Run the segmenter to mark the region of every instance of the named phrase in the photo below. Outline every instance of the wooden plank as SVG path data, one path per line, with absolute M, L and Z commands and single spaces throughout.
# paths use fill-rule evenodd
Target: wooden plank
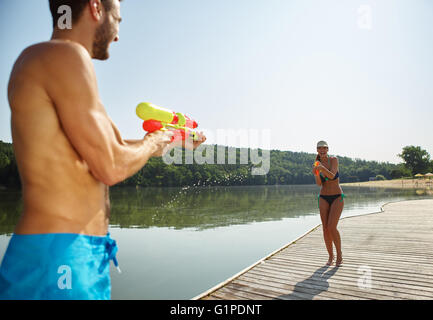
M 315 230 L 318 226 L 316 226 L 309 230 L 298 238 L 292 241 L 280 248 L 271 253 L 267 256 L 261 259 L 255 263 L 236 274 L 228 279 L 217 285 L 213 287 L 201 294 L 192 298 L 192 300 L 196 300 L 208 295 L 210 293 L 215 291 L 229 283 L 240 275 L 246 272 L 255 266 L 266 260 L 297 241 L 303 238 L 307 235 Z
M 431 272 L 431 265 L 405 264 L 401 263 L 400 265 L 394 264 L 385 263 L 381 263 L 376 260 L 369 261 L 364 259 L 358 260 L 344 258 L 343 265 L 341 266 L 341 270 L 345 270 L 345 266 L 357 266 L 358 268 L 362 266 L 366 266 L 372 268 L 372 270 L 379 267 L 384 269 L 387 268 L 395 271 L 404 272 L 410 274 L 420 275 L 424 277 L 432 277 Z M 297 269 L 299 265 L 311 263 L 315 267 L 323 266 L 327 260 L 327 257 L 321 260 L 322 263 L 317 263 L 317 261 L 309 260 L 305 258 L 299 257 L 294 257 L 293 259 L 289 259 L 279 256 L 269 261 L 277 264 L 286 265 L 291 268 Z
M 290 295 L 287 294 L 289 290 L 276 286 L 272 286 L 268 284 L 264 284 L 253 282 L 248 281 L 238 278 L 231 283 L 234 285 L 241 285 L 240 289 L 245 291 L 258 292 L 267 292 L 268 295 L 272 295 L 274 299 L 291 300 L 304 300 L 309 299 L 311 295 L 307 292 L 299 291 L 293 292 L 292 290 Z M 331 296 L 314 296 L 315 300 L 335 300 Z
M 396 242 L 398 243 L 415 244 L 422 244 L 431 245 L 431 237 L 429 236 L 422 237 L 414 236 L 415 237 L 407 236 L 399 236 L 395 235 L 395 236 L 384 234 L 377 234 L 373 236 L 369 239 L 365 235 L 361 236 L 355 236 L 341 230 L 341 226 L 336 227 L 339 231 L 341 236 L 351 242 L 355 243 L 361 241 L 371 241 L 375 240 L 376 241 L 380 240 L 384 241 L 389 244 Z M 311 235 L 311 237 L 307 243 L 316 243 L 319 238 L 323 238 L 323 230 L 322 232 Z
M 217 294 L 211 294 L 213 295 L 202 298 L 202 300 L 225 300 L 234 299 L 238 299 L 238 298 L 234 296 L 228 297 L 221 297 Z
M 419 282 L 409 281 L 410 279 L 403 280 L 395 279 L 385 278 L 378 274 L 372 273 L 372 279 L 375 283 L 377 285 L 383 286 L 387 288 L 393 286 L 404 286 L 410 289 L 416 290 L 417 293 L 420 292 L 427 296 L 433 296 L 432 287 L 431 282 L 429 285 L 425 283 Z M 333 276 L 333 280 L 343 280 L 350 281 L 356 285 L 360 275 L 356 274 L 344 273 L 339 272 Z M 274 266 L 263 266 L 256 268 L 258 269 L 253 271 L 257 272 L 280 272 L 282 269 Z M 291 270 L 291 275 L 300 277 L 303 276 L 312 276 L 311 272 L 307 271 L 297 270 Z M 287 275 L 287 272 L 284 273 Z
M 415 286 L 421 290 L 432 292 L 431 288 L 433 288 L 432 282 L 427 279 L 414 279 L 409 276 L 411 275 L 403 276 L 397 276 L 393 277 L 385 272 L 378 272 L 372 271 L 371 277 L 377 278 L 384 282 L 398 283 L 411 285 Z M 270 265 L 265 265 L 255 268 L 257 270 L 272 270 L 281 271 L 287 274 L 300 274 L 309 273 L 309 275 L 312 275 L 314 271 L 302 269 L 283 269 L 280 265 L 276 265 L 268 264 Z M 351 270 L 349 271 L 344 271 L 340 269 L 334 278 L 345 277 L 352 279 L 355 284 L 362 275 Z
M 264 283 L 260 283 L 259 281 L 249 278 L 250 279 L 243 279 L 239 278 L 235 280 L 234 279 L 233 283 L 243 285 L 243 290 L 250 290 L 254 291 L 257 290 L 261 291 L 265 290 L 269 293 L 273 293 L 275 299 L 292 300 L 296 299 L 308 300 L 312 299 L 317 300 L 335 300 L 337 295 L 340 299 L 342 297 L 335 294 L 325 292 L 325 294 L 311 294 L 314 292 L 319 291 L 312 286 L 309 288 L 298 288 L 294 291 L 295 287 L 292 285 L 288 285 L 268 282 Z
M 211 297 L 215 297 L 216 299 L 227 300 L 249 300 L 249 297 L 248 299 L 243 297 L 242 295 L 237 295 L 231 292 L 227 292 L 227 290 L 220 290 L 216 291 L 211 294 Z M 259 295 L 259 299 L 263 299 L 263 297 Z
M 380 263 L 394 264 L 401 265 L 399 264 L 407 265 L 416 264 L 423 265 L 423 264 L 431 266 L 433 262 L 433 258 L 411 257 L 406 257 L 386 252 L 379 253 L 373 252 L 354 251 L 342 249 L 343 257 L 346 260 L 350 259 L 354 260 L 367 261 L 375 261 L 379 264 Z M 306 260 L 310 259 L 317 260 L 318 257 L 321 260 L 327 260 L 328 254 L 325 250 L 315 251 L 315 248 L 310 250 L 306 250 L 302 252 L 299 252 L 295 255 L 291 254 L 281 253 L 278 257 L 289 259 L 294 259 L 303 258 Z M 433 272 L 433 268 L 431 268 L 432 274 Z
M 270 285 L 278 286 L 279 285 L 286 284 L 288 288 L 292 287 L 295 289 L 300 290 L 304 289 L 305 291 L 310 293 L 310 299 L 316 295 L 325 296 L 341 299 L 348 299 L 348 297 L 358 300 L 373 299 L 408 299 L 408 296 L 402 296 L 397 293 L 374 290 L 363 290 L 354 285 L 341 282 L 334 282 L 322 281 L 312 278 L 302 278 L 297 281 L 282 279 L 277 275 L 273 274 L 270 272 L 266 274 L 257 274 L 252 271 L 240 277 L 241 279 L 253 279 L 260 280 Z
M 373 256 L 380 256 L 386 254 L 391 257 L 397 257 L 403 259 L 420 260 L 425 260 L 429 263 L 433 262 L 433 257 L 431 254 L 424 252 L 426 251 L 424 248 L 423 252 L 413 250 L 411 253 L 408 249 L 404 250 L 397 251 L 390 248 L 378 248 L 370 247 L 366 248 L 352 247 L 345 245 L 342 246 L 342 251 L 345 256 L 349 254 L 351 256 L 355 256 L 363 254 L 367 254 Z M 323 243 L 323 247 L 313 247 L 309 246 L 303 247 L 297 247 L 296 254 L 314 253 L 315 255 L 319 255 L 328 254 Z M 291 256 L 293 251 L 281 252 L 282 256 L 283 255 Z M 433 247 L 431 250 L 433 251 Z
M 397 253 L 389 253 L 385 251 L 381 252 L 372 252 L 360 250 L 349 249 L 342 247 L 343 258 L 364 259 L 364 258 L 372 260 L 383 261 L 388 261 L 391 263 L 410 263 L 429 264 L 433 264 L 433 257 L 425 257 L 418 256 L 412 257 L 402 256 Z M 304 257 L 308 257 L 311 259 L 318 260 L 314 258 L 322 259 L 329 256 L 325 248 L 314 248 L 306 249 L 301 249 L 294 252 L 286 251 L 288 252 L 281 252 L 278 256 L 289 258 Z M 335 248 L 334 253 L 335 255 Z M 433 267 L 432 270 L 433 273 Z
M 417 259 L 418 258 L 433 261 L 433 251 L 433 247 L 430 248 L 427 246 L 416 248 L 411 248 L 407 246 L 403 247 L 397 244 L 393 246 L 375 246 L 372 244 L 349 245 L 346 240 L 342 238 L 342 251 L 351 252 L 355 254 L 359 252 L 360 253 L 379 254 L 385 253 L 391 255 L 400 256 L 400 257 Z M 299 252 L 305 251 L 308 252 L 327 253 L 323 239 L 322 242 L 314 244 L 300 244 L 295 246 L 289 250 L 283 250 L 280 254 L 289 254 L 294 251 Z M 406 256 L 410 255 L 410 257 Z
M 369 241 L 369 243 L 365 242 L 364 243 L 358 242 L 350 242 L 350 239 L 342 238 L 342 248 L 346 249 L 370 251 L 385 251 L 391 253 L 400 253 L 404 255 L 412 253 L 432 257 L 432 251 L 433 247 L 430 243 L 429 245 L 423 244 L 417 244 L 409 245 L 406 243 L 402 244 L 394 242 L 390 243 L 383 243 L 382 241 L 380 245 L 375 245 Z M 321 244 L 318 240 L 316 243 L 306 243 L 298 244 L 292 248 L 293 251 L 296 246 L 297 250 L 307 250 L 311 248 L 318 248 L 326 250 L 323 240 Z M 318 243 L 320 246 L 318 247 Z
M 411 284 L 404 284 L 396 283 L 391 281 L 387 282 L 378 277 L 372 276 L 372 288 L 370 291 L 383 295 L 396 297 L 404 299 L 410 299 L 410 297 L 414 296 L 433 299 L 433 292 L 425 289 L 430 289 L 432 288 L 421 287 Z M 355 277 L 336 274 L 325 281 L 329 286 L 329 290 L 342 285 L 354 288 L 352 291 L 360 292 L 357 289 L 357 284 L 358 276 Z M 291 271 L 291 275 L 297 280 L 304 281 L 308 278 L 319 283 L 323 282 L 322 278 L 313 274 L 300 271 Z M 256 272 L 257 272 L 264 276 L 267 274 L 277 277 L 278 275 L 282 281 L 290 278 L 285 274 L 278 273 L 278 270 L 263 267 L 262 271 L 267 271 L 264 273 L 260 273 L 260 271 L 255 271 L 251 270 L 251 274 L 258 276 Z
M 342 238 L 343 264 L 340 268 L 331 267 L 323 268 L 328 256 L 324 244 L 322 227 L 317 226 L 299 238 L 269 255 L 221 284 L 216 286 L 196 298 L 211 299 L 369 299 L 433 299 L 433 200 L 418 200 L 387 204 L 381 212 L 368 215 L 342 218 L 338 227 Z M 358 280 L 361 275 L 358 272 L 360 266 L 371 267 L 372 289 L 358 288 Z
M 238 287 L 233 289 L 231 283 L 229 283 L 223 287 L 216 291 L 216 292 L 225 296 L 231 296 L 238 297 L 238 300 L 270 300 L 274 299 L 273 296 L 270 296 L 265 293 L 259 293 L 259 294 L 241 290 L 241 289 L 243 289 Z
M 369 267 L 373 270 L 376 268 L 385 268 L 396 271 L 403 272 L 409 274 L 418 274 L 424 277 L 431 277 L 431 264 L 425 264 L 409 263 L 397 261 L 396 264 L 388 260 L 383 260 L 362 258 L 348 257 L 343 257 L 343 263 L 341 266 L 341 270 L 345 271 L 345 266 Z M 312 259 L 317 259 L 317 256 L 311 258 L 305 255 L 306 256 L 301 256 L 289 258 L 280 256 L 275 258 L 271 261 L 276 263 L 288 265 L 298 269 L 297 265 L 312 263 L 315 266 L 323 266 L 328 260 L 327 256 L 319 260 L 322 263 L 317 263 L 319 262 Z M 335 258 L 334 260 L 334 267 L 335 265 Z
M 321 291 L 326 291 L 324 286 L 313 282 L 309 283 L 304 283 L 303 285 L 296 287 L 298 281 L 292 281 L 285 279 L 275 278 L 254 272 L 252 271 L 240 276 L 236 281 L 236 282 L 240 281 L 253 283 L 249 285 L 253 286 L 252 284 L 256 284 L 261 285 L 283 289 L 285 294 L 289 293 L 292 295 L 298 295 L 305 299 L 310 299 L 312 295 L 312 292 Z M 332 294 L 328 294 L 324 293 L 323 297 L 327 297 L 332 298 Z
M 343 252 L 343 258 L 346 262 L 351 261 L 359 263 L 361 265 L 378 265 L 399 266 L 405 269 L 418 265 L 432 265 L 432 261 L 421 261 L 411 260 L 392 256 L 385 254 L 385 253 L 381 256 L 374 256 L 368 253 L 360 253 L 351 255 L 344 251 Z M 328 259 L 328 254 L 319 252 L 315 254 L 311 252 L 306 251 L 295 254 L 289 255 L 281 253 L 278 257 L 274 257 L 274 259 L 284 259 L 290 261 L 314 261 L 320 264 L 325 264 Z M 430 270 L 426 270 L 427 274 L 432 274 L 433 272 L 431 267 Z
M 374 266 L 372 270 L 373 273 L 385 279 L 392 279 L 394 280 L 399 279 L 413 283 L 423 286 L 429 287 L 433 287 L 433 278 L 430 276 L 421 276 L 417 274 L 412 274 L 407 273 L 407 270 L 398 270 L 387 268 Z M 270 263 L 262 264 L 256 267 L 255 269 L 259 269 L 263 266 L 277 269 L 282 270 L 287 270 L 289 272 L 292 270 L 306 270 L 310 271 L 313 267 L 317 269 L 317 265 L 302 262 L 297 264 L 297 268 L 293 267 L 293 264 L 280 264 L 275 260 Z M 359 277 L 361 275 L 357 272 L 361 266 L 359 265 L 350 265 L 346 264 L 341 269 L 340 275 L 348 271 L 355 277 Z
M 232 291 L 230 292 L 235 292 L 242 295 L 249 297 L 257 296 L 261 296 L 266 297 L 270 299 L 282 299 L 278 297 L 282 294 L 277 289 L 275 290 L 270 290 L 269 288 L 263 287 L 260 288 L 256 287 L 252 287 L 243 283 L 239 283 L 237 280 L 233 280 L 233 281 L 226 285 L 224 289 L 227 289 Z M 295 297 L 295 299 L 301 299 L 303 298 Z

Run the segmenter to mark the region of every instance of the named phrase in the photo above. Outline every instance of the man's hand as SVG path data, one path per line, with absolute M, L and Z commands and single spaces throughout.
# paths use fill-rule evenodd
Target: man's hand
M 195 149 L 200 145 L 205 142 L 207 138 L 206 137 L 203 133 L 204 132 L 199 132 L 197 133 L 198 137 L 198 140 L 193 142 L 193 149 Z
M 169 130 L 165 131 L 159 130 L 145 135 L 144 140 L 147 140 L 150 144 L 155 146 L 155 150 L 152 154 L 152 157 L 160 157 L 162 156 L 174 147 L 171 143 L 170 144 L 173 134 L 173 132 Z
M 194 141 L 190 138 L 186 140 L 178 140 L 174 142 L 170 143 L 172 137 L 174 132 L 170 130 L 165 131 L 159 130 L 148 134 L 143 138 L 148 141 L 150 145 L 154 145 L 156 148 L 151 157 L 161 157 L 163 156 L 172 149 L 176 147 L 182 147 L 189 150 L 193 150 L 206 141 L 206 137 L 204 136 L 203 132 L 197 132 L 198 140 Z
M 180 146 L 181 146 L 186 149 L 190 150 L 194 150 L 195 149 L 200 145 L 206 141 L 206 138 L 203 132 L 197 132 L 198 138 L 199 139 L 195 141 L 191 138 L 181 141 L 177 141 L 172 143 L 173 147 Z

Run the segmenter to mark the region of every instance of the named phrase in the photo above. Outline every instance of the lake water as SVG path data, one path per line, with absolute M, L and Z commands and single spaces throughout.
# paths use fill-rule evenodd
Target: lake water
M 317 205 L 318 186 L 313 185 L 295 186 L 208 187 L 162 188 L 115 188 L 110 191 L 112 206 L 110 229 L 111 237 L 116 240 L 119 248 L 117 256 L 122 274 L 111 265 L 112 287 L 112 299 L 190 299 L 228 278 L 321 223 Z M 344 217 L 379 211 L 383 204 L 394 201 L 432 197 L 415 190 L 344 187 L 345 199 Z M 22 207 L 20 192 L 0 191 L 0 259 L 2 259 Z

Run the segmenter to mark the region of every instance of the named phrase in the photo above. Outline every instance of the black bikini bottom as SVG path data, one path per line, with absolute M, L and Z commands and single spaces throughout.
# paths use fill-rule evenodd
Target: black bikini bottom
M 341 201 L 342 199 L 343 201 L 343 197 L 342 194 L 338 194 L 336 195 L 318 195 L 322 198 L 327 201 L 329 205 L 333 205 L 331 204 L 333 203 L 335 199 L 339 198 L 341 195 L 342 197 Z

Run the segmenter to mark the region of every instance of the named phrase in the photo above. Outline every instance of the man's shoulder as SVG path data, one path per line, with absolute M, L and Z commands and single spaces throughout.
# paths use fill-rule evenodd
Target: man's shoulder
M 81 55 L 85 56 L 87 52 L 85 48 L 77 42 L 62 40 L 51 40 L 34 44 L 24 49 L 23 53 L 42 54 L 70 54 Z
M 93 63 L 86 49 L 81 45 L 72 41 L 50 40 L 52 41 L 43 42 L 32 45 L 23 50 L 16 62 L 12 70 L 8 86 L 8 95 L 11 102 L 23 88 L 25 90 L 38 88 L 43 90 L 52 98 L 56 96 L 64 95 L 65 88 L 79 91 L 88 87 L 90 82 L 93 84 L 95 77 Z
M 91 59 L 85 48 L 79 44 L 71 41 L 54 40 L 34 44 L 24 49 L 17 61 L 21 61 L 27 65 L 38 65 L 44 67 L 45 71 L 49 71 L 51 65 L 53 71 L 59 71 L 65 68 L 70 68 L 77 64 L 86 64 L 91 63 Z

